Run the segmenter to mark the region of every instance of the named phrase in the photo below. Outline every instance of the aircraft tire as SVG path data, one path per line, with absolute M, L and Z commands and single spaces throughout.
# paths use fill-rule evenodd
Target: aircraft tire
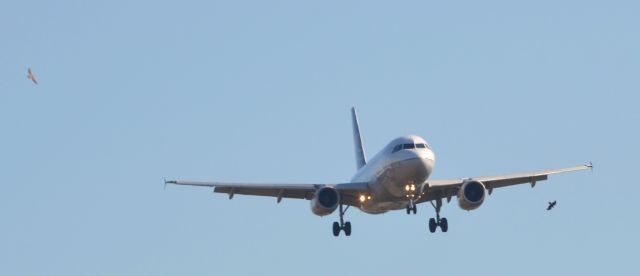
M 333 225 L 333 234 L 335 237 L 339 236 L 340 231 L 340 229 L 341 231 L 340 226 L 338 222 L 334 222 Z
M 350 236 L 351 234 L 351 223 L 347 221 L 348 222 L 345 222 L 344 228 L 345 234 L 346 236 Z
M 442 231 L 443 232 L 447 232 L 448 230 L 448 222 L 446 218 L 442 218 L 440 222 L 440 227 Z
M 437 226 L 436 222 L 434 218 L 430 218 L 429 221 L 429 230 L 432 234 L 433 233 L 436 231 Z

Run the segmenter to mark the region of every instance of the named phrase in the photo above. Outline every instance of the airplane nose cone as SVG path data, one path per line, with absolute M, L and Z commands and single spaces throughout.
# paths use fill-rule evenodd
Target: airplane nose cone
M 432 160 L 430 161 L 435 162 L 435 156 L 432 150 L 428 149 L 424 150 L 421 150 L 417 152 L 417 156 L 418 158 Z
M 388 188 L 390 193 L 397 197 L 404 197 L 406 194 L 406 185 L 413 184 L 420 185 L 426 181 L 432 171 L 433 165 L 433 160 L 426 158 L 410 158 L 396 163 L 393 165 L 392 172 L 393 170 L 391 182 L 396 184 Z
M 432 150 L 428 149 L 421 149 L 417 150 L 414 150 L 402 152 L 402 156 L 401 159 L 404 160 L 415 160 L 417 159 L 419 163 L 420 162 L 424 163 L 430 167 L 432 167 L 435 162 L 435 156 Z

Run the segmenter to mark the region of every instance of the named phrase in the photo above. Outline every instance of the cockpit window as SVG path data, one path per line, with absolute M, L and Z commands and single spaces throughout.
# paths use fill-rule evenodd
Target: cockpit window
M 403 149 L 413 149 L 415 148 L 415 144 L 403 144 Z
M 417 144 L 399 144 L 393 147 L 392 153 L 398 152 L 399 151 L 403 149 L 417 149 L 415 148 L 422 149 L 428 148 L 430 147 L 426 144 L 425 143 L 421 143 Z
M 397 145 L 393 148 L 392 153 L 394 153 L 402 149 L 402 145 L 400 144 L 398 145 Z

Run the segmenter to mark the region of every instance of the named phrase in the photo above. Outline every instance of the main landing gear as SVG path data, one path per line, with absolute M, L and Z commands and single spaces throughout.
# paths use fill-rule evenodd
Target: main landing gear
M 440 210 L 442 206 L 442 199 L 439 198 L 435 200 L 436 204 L 435 205 L 432 201 L 431 203 L 434 208 L 435 208 L 436 214 L 436 218 L 430 218 L 429 221 L 429 232 L 434 233 L 439 225 L 440 229 L 441 227 L 442 232 L 447 232 L 448 228 L 448 223 L 446 218 L 440 218 Z
M 347 206 L 343 211 L 343 205 L 341 202 L 339 205 L 339 210 L 340 222 L 334 222 L 333 225 L 333 235 L 337 237 L 342 229 L 343 230 L 344 230 L 346 236 L 350 236 L 351 234 L 351 224 L 349 221 L 345 222 L 344 221 L 343 217 L 346 211 L 348 210 L 349 206 Z

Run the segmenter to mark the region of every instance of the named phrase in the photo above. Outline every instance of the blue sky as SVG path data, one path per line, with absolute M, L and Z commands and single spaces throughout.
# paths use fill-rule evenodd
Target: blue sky
M 639 241 L 637 168 L 640 72 L 639 4 L 635 1 L 413 1 L 399 3 L 384 1 L 225 1 L 11 1 L 0 4 L 0 126 L 0 163 L 2 180 L 0 198 L 0 275 L 247 275 L 251 274 L 324 275 L 329 272 L 367 274 L 477 274 L 481 275 L 602 274 L 632 275 Z M 358 107 L 365 147 L 369 157 L 398 135 L 416 134 L 425 138 L 435 150 L 437 162 L 433 178 L 465 177 L 569 166 L 593 160 L 596 171 L 554 176 L 532 189 L 526 185 L 496 190 L 477 211 L 464 212 L 453 202 L 444 206 L 442 215 L 449 219 L 449 233 L 429 234 L 426 221 L 435 214 L 429 205 L 419 205 L 417 216 L 408 216 L 402 211 L 373 216 L 351 209 L 346 218 L 354 224 L 352 237 L 333 238 L 330 225 L 338 216 L 316 217 L 310 211 L 308 202 L 237 196 L 231 201 L 204 188 L 162 187 L 162 178 L 278 182 L 345 182 L 355 171 L 349 114 L 350 106 Z M 26 79 L 26 67 L 32 67 L 41 84 L 36 87 Z M 559 201 L 553 212 L 544 211 L 549 200 Z

